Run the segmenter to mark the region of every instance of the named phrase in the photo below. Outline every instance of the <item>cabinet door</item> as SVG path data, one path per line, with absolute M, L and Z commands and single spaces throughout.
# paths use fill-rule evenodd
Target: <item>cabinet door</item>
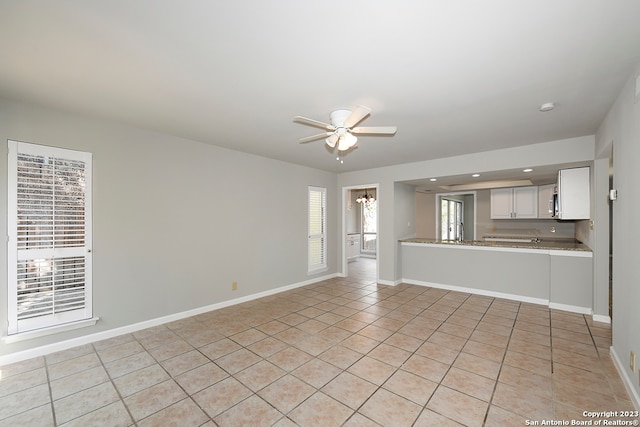
M 536 186 L 531 186 L 529 187 L 517 187 L 513 189 L 514 195 L 513 194 L 515 218 L 538 218 L 538 192 Z
M 512 188 L 491 189 L 491 219 L 509 219 L 513 218 L 513 193 Z
M 355 258 L 360 255 L 360 234 L 350 234 L 347 238 L 347 255 L 349 259 Z
M 553 195 L 555 184 L 550 184 L 546 185 L 538 186 L 538 219 L 553 219 Z
M 589 219 L 590 215 L 590 170 L 588 166 L 581 168 L 559 170 L 558 185 L 559 215 L 559 219 Z

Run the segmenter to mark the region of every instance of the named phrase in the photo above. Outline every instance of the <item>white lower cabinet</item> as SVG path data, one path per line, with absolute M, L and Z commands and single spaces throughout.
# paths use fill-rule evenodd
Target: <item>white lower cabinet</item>
M 491 219 L 517 219 L 538 218 L 538 186 L 491 189 Z
M 347 255 L 348 259 L 356 258 L 360 256 L 360 234 L 347 234 Z

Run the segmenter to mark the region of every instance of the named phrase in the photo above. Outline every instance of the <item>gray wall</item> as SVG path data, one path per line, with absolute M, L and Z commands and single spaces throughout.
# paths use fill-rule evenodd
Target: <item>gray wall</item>
M 437 237 L 435 223 L 436 225 L 435 193 L 416 192 L 416 235 L 419 237 L 434 239 Z
M 359 194 L 357 190 L 349 190 L 348 198 L 349 202 L 345 210 L 345 214 L 347 233 L 359 233 L 360 231 L 361 216 L 360 215 L 360 207 L 356 200 Z
M 337 212 L 336 175 L 330 173 L 238 152 L 188 140 L 31 106 L 0 100 L 0 145 L 6 154 L 8 139 L 93 152 L 93 210 L 94 238 L 93 257 L 94 314 L 101 319 L 95 326 L 7 345 L 0 345 L 0 355 L 112 329 L 246 296 L 336 273 L 336 239 L 329 238 L 327 271 L 315 276 L 307 276 L 307 185 L 327 187 L 328 212 Z M 0 277 L 0 335 L 6 335 L 7 279 L 6 262 L 2 262 Z M 2 234 L 6 235 L 7 161 L 0 163 L 0 205 Z M 331 213 L 328 217 L 328 229 L 330 238 L 337 232 L 337 216 Z M 7 260 L 6 245 L 0 245 L 0 258 Z M 231 291 L 231 281 L 238 281 L 238 291 Z
M 638 384 L 638 372 L 631 372 L 629 365 L 629 355 L 631 350 L 640 355 L 640 311 L 638 307 L 640 300 L 640 270 L 638 266 L 638 243 L 640 239 L 640 224 L 638 220 L 640 209 L 640 193 L 638 185 L 640 179 L 640 96 L 636 96 L 635 79 L 640 73 L 640 62 L 635 66 L 635 73 L 630 77 L 596 135 L 596 153 L 599 158 L 606 158 L 613 145 L 613 186 L 618 189 L 618 198 L 613 204 L 613 315 L 612 323 L 613 331 L 613 355 L 620 359 L 627 384 L 634 388 L 637 405 L 640 388 Z M 598 219 L 594 231 L 599 248 L 605 234 L 601 229 L 608 225 Z M 598 193 L 596 200 L 601 200 L 607 195 Z M 603 209 L 600 204 L 595 212 L 599 212 Z
M 410 282 L 436 286 L 450 286 L 475 290 L 481 293 L 489 292 L 520 297 L 524 300 L 534 299 L 541 303 L 549 300 L 550 258 L 548 251 L 507 251 L 487 249 L 481 249 L 477 247 L 460 245 L 411 245 L 403 244 L 402 249 L 402 277 Z

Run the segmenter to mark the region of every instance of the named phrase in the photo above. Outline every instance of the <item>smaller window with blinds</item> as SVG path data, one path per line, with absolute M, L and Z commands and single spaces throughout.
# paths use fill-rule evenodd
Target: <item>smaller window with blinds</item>
M 308 271 L 310 274 L 319 272 L 327 269 L 326 254 L 327 249 L 326 228 L 326 188 L 309 186 L 308 191 Z

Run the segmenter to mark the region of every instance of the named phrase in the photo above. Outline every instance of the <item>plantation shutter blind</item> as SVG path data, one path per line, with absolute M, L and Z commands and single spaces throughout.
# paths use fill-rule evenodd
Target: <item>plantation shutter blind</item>
M 92 318 L 91 295 L 91 175 L 92 155 L 88 153 L 13 141 L 9 141 L 9 210 L 8 214 L 9 248 L 8 270 L 9 274 L 9 334 L 13 334 Z
M 310 186 L 308 193 L 308 212 L 309 216 L 308 221 L 308 271 L 313 272 L 327 268 L 326 257 L 326 189 L 317 187 Z

